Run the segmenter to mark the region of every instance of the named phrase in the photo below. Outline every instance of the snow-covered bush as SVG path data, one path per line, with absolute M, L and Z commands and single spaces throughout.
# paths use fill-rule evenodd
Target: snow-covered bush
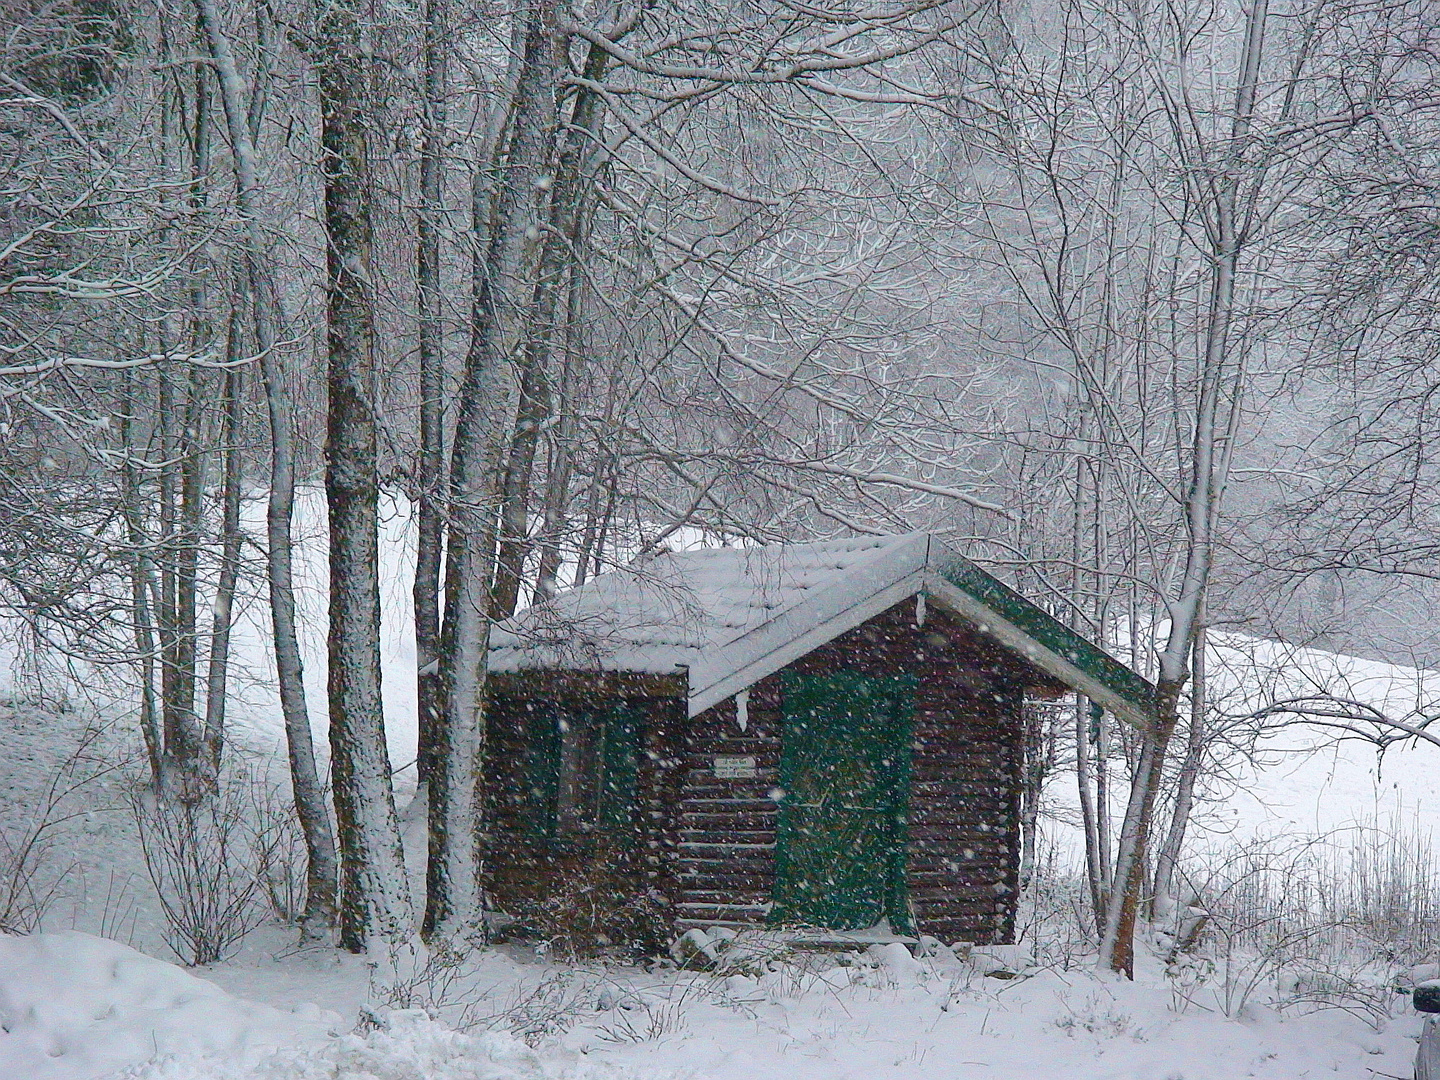
M 297 924 L 303 915 L 306 898 L 306 849 L 293 801 L 285 791 L 262 779 L 249 783 L 251 798 L 251 843 L 257 880 L 273 915 L 283 923 Z
M 1401 971 L 1440 956 L 1440 873 L 1426 832 L 1393 820 L 1386 823 L 1369 822 L 1315 837 L 1284 837 L 1204 850 L 1183 862 L 1178 877 L 1185 902 L 1157 912 L 1142 939 L 1153 960 L 1164 966 L 1177 1012 L 1196 1007 L 1234 1017 L 1256 1004 L 1294 1013 L 1341 1008 L 1376 1024 L 1403 998 L 1395 991 Z M 1022 896 L 1016 938 L 1032 949 L 1039 967 L 1065 971 L 1094 961 L 1095 926 L 1083 873 L 1042 850 L 1035 875 Z
M 203 799 L 192 801 L 157 799 L 149 790 L 136 787 L 130 804 L 140 835 L 144 863 L 157 894 L 165 920 L 165 942 L 182 962 L 194 966 L 218 962 L 267 916 L 261 899 L 264 886 L 253 865 L 255 853 L 253 798 L 247 781 L 222 782 Z
M 565 1032 L 578 1023 L 582 1017 L 595 1011 L 599 989 L 606 981 L 603 974 L 578 967 L 568 967 L 554 972 L 529 989 L 517 992 L 493 1014 L 475 1018 L 476 1024 L 494 1031 L 507 1031 L 523 1041 L 527 1046 L 534 1047 L 551 1037 Z
M 599 1025 L 599 1035 L 603 1041 L 619 1043 L 641 1043 L 652 1042 L 687 1030 L 687 1010 L 696 1000 L 713 1000 L 715 996 L 704 983 L 693 981 L 667 983 L 661 991 L 623 995 L 617 1002 L 610 1019 Z
M 57 857 L 57 829 L 87 809 L 79 797 L 100 779 L 120 767 L 100 749 L 104 728 L 88 724 L 75 733 L 73 746 L 59 750 L 64 756 L 47 774 L 31 777 L 37 786 L 32 790 L 12 793 L 12 798 L 0 798 L 0 861 L 0 932 L 26 933 L 39 929 L 46 913 L 63 886 L 70 870 L 69 860 Z M 43 723 L 49 718 L 41 712 L 34 719 Z
M 425 947 L 414 941 L 390 944 L 384 959 L 370 962 L 369 991 L 369 1010 L 374 1014 L 395 1010 L 404 1011 L 423 1010 L 430 1018 L 441 1019 L 455 1030 L 468 1031 L 484 1023 L 488 992 L 476 984 L 480 955 L 464 943 L 451 938 L 439 938 Z
M 1103 1041 L 1128 1036 L 1142 1041 L 1144 1037 L 1143 1032 L 1137 1030 L 1132 1016 L 1103 994 L 1090 993 L 1081 1000 L 1066 1002 L 1065 1012 L 1053 1021 L 1055 1028 L 1073 1037 L 1085 1033 Z
M 1181 1006 L 1200 1000 L 1234 1017 L 1255 1001 L 1298 1012 L 1338 1007 L 1376 1021 L 1389 1015 L 1396 998 L 1393 988 L 1398 969 L 1433 957 L 1440 940 L 1440 890 L 1431 875 L 1433 861 L 1428 841 L 1417 833 L 1365 825 L 1303 840 L 1260 841 L 1191 861 L 1185 876 L 1206 917 L 1192 956 L 1169 955 L 1171 975 Z
M 653 956 L 665 947 L 668 925 L 662 899 L 643 892 L 634 891 L 622 866 L 623 856 L 599 857 L 565 877 L 560 885 L 544 899 L 519 905 L 513 912 L 517 920 L 506 928 L 506 934 L 543 943 L 548 954 L 563 958 L 594 957 L 622 947 L 627 951 Z
M 1091 911 L 1087 885 L 1080 870 L 1065 863 L 1053 843 L 1045 843 L 1037 854 L 1031 878 L 1022 893 L 1018 907 L 1015 936 L 1017 942 L 1027 945 L 1039 966 L 1065 971 L 1081 966 L 1094 956 L 1097 946 L 1094 917 Z

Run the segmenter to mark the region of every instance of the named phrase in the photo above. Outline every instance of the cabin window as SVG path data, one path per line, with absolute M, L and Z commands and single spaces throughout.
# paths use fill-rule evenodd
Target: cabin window
M 623 703 L 600 709 L 578 708 L 557 703 L 530 702 L 527 742 L 527 824 L 533 832 L 559 840 L 581 840 L 603 836 L 623 843 L 631 839 L 640 721 L 639 711 Z
M 559 716 L 559 753 L 556 801 L 556 824 L 558 832 L 565 835 L 581 835 L 593 831 L 600 825 L 603 781 L 602 772 L 603 717 L 584 712 L 574 712 Z

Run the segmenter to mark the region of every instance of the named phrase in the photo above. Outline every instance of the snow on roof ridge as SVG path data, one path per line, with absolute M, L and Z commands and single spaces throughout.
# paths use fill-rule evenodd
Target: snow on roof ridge
M 1133 723 L 1145 723 L 1152 705 L 1153 686 L 928 532 L 861 539 L 691 550 L 607 573 L 521 613 L 494 628 L 488 668 L 495 672 L 558 668 L 659 673 L 687 670 L 690 715 L 696 715 L 911 596 L 923 593 L 1060 682 L 1082 692 Z
M 659 655 L 676 649 L 708 655 L 725 650 L 855 572 L 926 534 L 910 534 L 738 547 L 702 548 L 671 552 L 602 574 L 498 625 L 492 633 L 490 670 L 505 671 L 583 661 L 606 670 L 667 670 L 690 665 L 691 656 Z

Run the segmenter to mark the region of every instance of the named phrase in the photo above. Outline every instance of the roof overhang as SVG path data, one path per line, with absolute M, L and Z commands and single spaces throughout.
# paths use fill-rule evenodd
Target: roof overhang
M 1149 724 L 1151 716 L 1139 703 L 1130 700 L 1064 656 L 1044 645 L 960 588 L 938 575 L 930 575 L 923 588 L 927 597 L 940 607 L 972 624 L 978 631 L 1023 657 L 1035 666 L 1132 725 L 1143 728 Z
M 753 630 L 747 651 L 752 659 L 738 668 L 709 679 L 702 663 L 691 669 L 689 713 L 693 717 L 906 599 L 920 594 L 1048 675 L 1135 726 L 1143 728 L 1152 722 L 1154 691 L 1150 684 L 1099 648 L 934 538 L 920 533 L 869 569 L 869 591 L 842 585 L 807 600 L 800 608 Z

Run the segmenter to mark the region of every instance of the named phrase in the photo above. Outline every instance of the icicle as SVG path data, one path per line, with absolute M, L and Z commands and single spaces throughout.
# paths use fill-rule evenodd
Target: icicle
M 917 627 L 923 627 L 925 622 L 927 610 L 925 594 L 923 592 L 916 595 L 915 623 Z
M 749 689 L 740 691 L 736 695 L 736 720 L 738 728 L 742 733 L 748 730 L 748 715 Z

